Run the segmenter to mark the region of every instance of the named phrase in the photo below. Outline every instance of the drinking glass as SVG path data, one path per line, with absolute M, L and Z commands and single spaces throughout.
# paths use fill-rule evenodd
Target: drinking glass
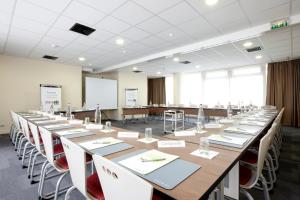
M 105 124 L 105 128 L 108 130 L 112 129 L 111 128 L 111 122 L 109 121 L 108 120 Z
M 90 123 L 90 118 L 89 117 L 85 117 L 84 124 L 87 125 Z
M 201 137 L 200 139 L 199 150 L 203 150 L 208 151 L 209 149 L 209 141 L 207 137 Z
M 152 138 L 152 128 L 145 128 L 145 137 L 147 140 L 151 140 Z
M 202 122 L 196 122 L 196 132 L 199 133 L 202 131 L 203 127 L 203 126 Z

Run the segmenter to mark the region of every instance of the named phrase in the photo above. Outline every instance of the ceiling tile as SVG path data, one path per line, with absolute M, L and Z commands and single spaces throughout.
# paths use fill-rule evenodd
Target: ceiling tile
M 128 0 L 110 0 L 109 2 L 106 0 L 78 0 L 82 3 L 90 6 L 93 7 L 98 10 L 104 13 L 109 13 L 111 12 L 122 5 L 122 4 L 126 2 Z
M 3 26 L 8 26 L 10 23 L 11 15 L 3 12 L 0 12 L 0 20 L 1 30 Z
M 84 23 L 87 25 L 93 25 L 100 21 L 100 20 L 106 15 L 101 12 L 95 9 L 85 5 L 76 1 L 73 1 L 69 7 L 67 8 L 63 14 L 63 15 L 71 18 L 78 21 L 79 22 Z
M 35 21 L 24 18 L 18 17 L 14 17 L 13 19 L 12 26 L 15 27 L 26 30 L 32 32 L 40 34 L 45 34 L 49 27 L 49 26 L 46 25 Z
M 13 10 L 14 6 L 16 0 L 8 0 L 10 1 L 4 0 L 0 0 L 0 6 L 1 4 L 0 8 L 0 12 L 3 12 L 7 14 L 11 14 Z
M 71 1 L 72 0 L 24 0 L 26 1 L 42 7 L 46 9 L 48 9 L 55 12 L 59 12 L 59 13 L 64 10 Z
M 167 30 L 159 33 L 155 35 L 158 36 L 167 41 L 173 42 L 172 41 L 187 35 L 183 32 L 183 31 L 177 28 L 171 28 Z
M 129 24 L 134 25 L 139 23 L 153 16 L 153 14 L 142 7 L 132 2 L 128 2 L 122 6 L 112 13 L 112 17 L 113 16 Z
M 144 39 L 142 40 L 144 41 L 140 41 L 141 43 L 151 47 L 157 47 L 158 45 L 162 45 L 164 43 L 169 43 L 164 40 L 156 36 L 150 36 Z
M 113 17 L 107 16 L 109 17 L 106 17 L 97 24 L 95 25 L 96 29 L 100 29 L 108 31 L 112 33 L 118 34 L 123 31 L 129 28 L 131 26 Z
M 70 18 L 65 16 L 60 16 L 56 22 L 54 23 L 53 27 L 56 28 L 62 29 L 65 30 L 69 30 L 76 22 L 76 20 Z
M 171 25 L 158 17 L 155 16 L 137 25 L 137 27 L 138 27 L 150 33 L 157 33 L 167 29 L 171 27 Z
M 88 36 L 91 38 L 95 39 L 99 41 L 106 41 L 106 40 L 116 36 L 115 34 L 102 30 L 97 29 L 97 30 L 90 35 Z
M 290 0 L 249 0 L 240 0 L 240 3 L 241 5 L 248 14 L 254 14 L 255 13 L 264 11 L 272 8 L 273 9 L 276 7 L 286 3 L 289 3 Z M 251 17 L 249 15 L 247 16 Z
M 160 18 L 161 17 L 170 23 L 174 25 L 178 25 L 199 16 L 197 12 L 188 4 L 185 1 L 174 6 L 159 14 Z
M 92 47 L 98 45 L 100 42 L 98 40 L 85 36 L 80 36 L 76 39 L 75 39 L 74 43 L 76 43 L 86 46 Z
M 300 1 L 298 0 L 292 0 L 292 13 L 290 14 L 295 15 L 300 13 Z
M 28 3 L 25 1 L 18 1 L 16 6 L 15 13 L 16 16 L 21 17 L 27 18 L 44 24 L 49 25 L 53 23 L 57 17 L 58 15 L 57 13 L 53 12 L 30 3 Z
M 52 28 L 47 34 L 47 36 L 54 38 L 55 38 L 67 41 L 71 41 L 75 39 L 76 37 L 80 37 L 78 36 L 80 35 L 74 32 L 64 30 L 55 28 Z
M 146 0 L 134 0 L 136 3 L 140 5 L 154 13 L 157 14 L 162 11 L 176 4 L 182 0 L 179 0 Z
M 204 0 L 198 1 L 200 0 L 186 0 L 189 4 L 195 8 L 201 15 L 206 14 L 213 11 L 217 10 L 226 6 L 233 3 L 233 2 L 237 2 L 237 0 L 219 0 L 219 1 L 216 5 L 212 6 L 207 6 Z M 250 0 L 252 1 L 254 0 Z
M 133 27 L 129 29 L 124 32 L 121 33 L 121 36 L 123 36 L 135 41 L 140 40 L 150 35 L 150 34 L 140 29 Z

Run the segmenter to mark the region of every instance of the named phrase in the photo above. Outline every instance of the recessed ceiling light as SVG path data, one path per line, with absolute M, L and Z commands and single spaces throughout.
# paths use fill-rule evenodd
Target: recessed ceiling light
M 81 61 L 85 61 L 85 58 L 83 57 L 79 57 L 78 60 Z
M 196 65 L 195 68 L 198 69 L 201 67 L 198 65 Z
M 244 47 L 248 47 L 252 46 L 253 43 L 249 41 L 247 43 L 246 41 L 243 45 Z
M 159 75 L 162 73 L 159 71 L 156 73 Z
M 169 37 L 173 37 L 173 33 L 169 33 L 169 35 L 168 33 Z
M 174 62 L 178 62 L 179 60 L 179 58 L 178 57 L 174 57 L 173 60 Z
M 119 39 L 115 39 L 117 40 L 115 41 L 117 45 L 121 45 L 120 46 L 124 44 L 124 39 L 121 38 L 117 38 Z
M 210 6 L 212 6 L 218 3 L 219 0 L 205 0 L 205 3 Z
M 138 68 L 136 67 L 131 68 L 134 70 L 138 70 Z
M 256 59 L 260 59 L 264 56 L 260 55 L 256 55 L 255 59 L 256 57 Z

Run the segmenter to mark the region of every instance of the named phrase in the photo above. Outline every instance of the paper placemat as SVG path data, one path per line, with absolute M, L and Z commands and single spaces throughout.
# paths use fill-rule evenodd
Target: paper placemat
M 265 122 L 253 121 L 242 121 L 238 124 L 244 125 L 257 126 L 265 126 L 266 123 Z
M 215 151 L 209 150 L 198 149 L 189 154 L 199 157 L 201 157 L 207 159 L 211 159 L 218 155 L 220 153 Z
M 68 123 L 71 124 L 75 125 L 79 125 L 83 124 L 83 120 L 69 120 Z
M 69 124 L 56 124 L 52 125 L 48 125 L 42 126 L 45 128 L 49 130 L 53 130 L 51 131 L 55 130 L 58 130 L 72 128 L 73 126 Z
M 37 117 L 35 118 L 27 118 L 27 120 L 34 121 L 42 121 L 49 120 L 49 117 Z
M 162 140 L 157 142 L 158 146 L 158 148 L 173 148 L 178 147 L 180 148 L 185 147 L 185 141 L 183 140 Z
M 202 167 L 198 165 L 191 162 L 185 161 L 181 159 L 177 159 L 152 172 L 146 175 L 143 175 L 129 169 L 131 171 L 141 177 L 155 184 L 156 184 L 165 189 L 170 190 L 174 188 L 190 176 L 199 169 Z M 142 150 L 136 151 L 122 156 L 114 159 L 112 160 L 117 163 L 120 161 L 142 153 L 148 151 L 144 149 Z
M 149 150 L 140 154 L 134 156 L 123 160 L 118 162 L 120 163 L 119 164 L 136 172 L 140 174 L 144 175 L 148 174 L 165 165 L 169 163 L 178 158 L 180 156 L 164 153 L 157 150 L 153 149 L 154 150 Z
M 178 137 L 183 136 L 195 136 L 196 131 L 194 130 L 189 130 L 191 131 L 185 130 L 181 131 L 176 131 L 175 130 L 174 135 Z
M 70 135 L 74 134 L 83 133 L 90 132 L 90 131 L 85 129 L 79 128 L 75 129 L 74 129 L 63 131 L 57 131 L 56 134 L 58 134 L 60 136 Z
M 89 136 L 97 134 L 93 132 L 86 132 L 82 133 L 79 133 L 66 135 L 62 136 L 69 139 L 74 138 L 82 137 Z
M 229 124 L 234 123 L 234 120 L 230 119 L 222 119 L 221 118 L 220 123 L 225 124 Z
M 104 147 L 91 150 L 92 153 L 95 154 L 102 156 L 105 156 L 122 151 L 133 148 L 134 146 L 131 145 L 123 142 L 121 143 L 120 143 Z
M 211 124 L 207 124 L 203 125 L 206 127 L 204 128 L 210 129 L 210 128 L 214 129 L 218 128 L 222 128 L 224 126 L 221 124 L 217 124 L 209 123 Z
M 209 143 L 221 145 L 233 147 L 238 148 L 243 148 L 243 146 L 247 143 L 250 138 L 251 137 L 247 138 L 243 137 L 244 138 L 220 134 L 213 134 L 208 137 Z
M 107 146 L 113 145 L 116 144 L 123 142 L 123 141 L 110 137 L 104 137 L 106 138 L 102 138 L 98 139 L 85 142 L 79 143 L 79 145 L 88 150 L 91 150 L 104 147 Z
M 261 129 L 255 129 L 247 127 L 235 126 L 231 126 L 233 127 L 229 127 L 225 129 L 224 128 L 224 132 L 233 133 L 239 133 L 243 134 L 256 135 L 259 131 Z
M 145 138 L 141 138 L 143 139 L 138 139 L 137 141 L 148 144 L 151 143 L 158 141 L 158 139 L 152 138 L 151 139 Z

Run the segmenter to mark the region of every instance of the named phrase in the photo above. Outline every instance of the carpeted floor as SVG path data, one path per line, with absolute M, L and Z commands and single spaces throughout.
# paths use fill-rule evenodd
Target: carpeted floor
M 30 184 L 26 174 L 26 169 L 22 169 L 21 165 L 21 161 L 17 159 L 16 154 L 9 140 L 8 135 L 0 135 L 0 200 L 33 200 L 38 199 L 37 190 L 38 184 Z M 284 141 L 280 162 L 280 168 L 278 176 L 278 180 L 275 188 L 271 195 L 271 200 L 281 200 L 285 199 L 292 200 L 298 200 L 300 196 L 300 129 L 288 127 L 283 127 Z M 122 122 L 113 121 L 112 124 L 114 126 L 126 128 L 126 129 L 135 131 L 144 132 L 146 127 L 152 127 L 154 135 L 163 135 L 163 122 L 158 120 L 149 120 L 147 124 L 146 124 L 141 121 L 130 121 L 123 126 Z M 256 190 L 250 191 L 254 198 L 258 200 L 263 199 L 263 192 Z M 71 195 L 70 199 L 79 200 L 84 198 L 76 189 Z M 48 188 L 53 189 L 55 180 L 47 183 Z M 66 185 L 71 183 L 70 179 L 68 176 L 66 180 L 63 184 Z M 186 128 L 193 127 L 192 123 L 186 124 Z M 59 199 L 64 199 L 61 195 Z M 242 195 L 240 199 L 245 199 Z

